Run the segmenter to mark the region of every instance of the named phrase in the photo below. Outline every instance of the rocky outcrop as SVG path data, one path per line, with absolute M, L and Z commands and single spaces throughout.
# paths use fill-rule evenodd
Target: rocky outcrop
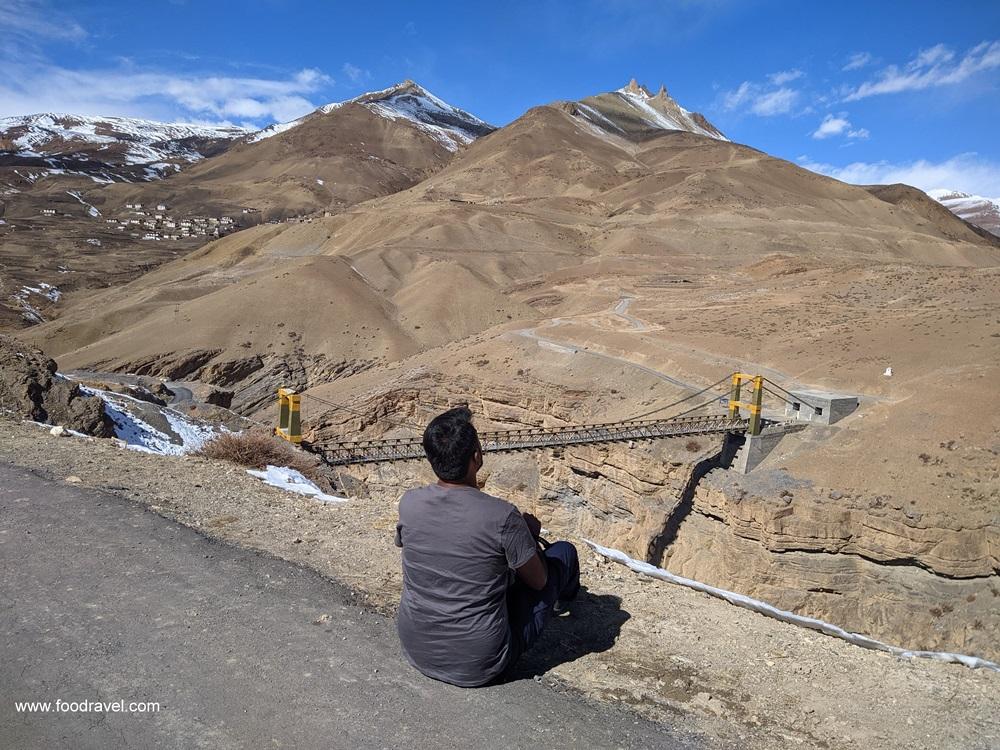
M 1000 630 L 1000 581 L 996 576 L 973 579 L 950 579 L 913 566 L 880 564 L 855 555 L 814 551 L 772 551 L 757 542 L 739 535 L 729 525 L 695 511 L 686 518 L 664 564 L 670 572 L 760 599 L 785 610 L 831 622 L 853 632 L 859 632 L 905 648 L 951 651 L 976 655 L 993 660 L 1000 658 L 1000 644 L 995 636 Z
M 253 354 L 238 358 L 226 358 L 221 350 L 207 349 L 196 349 L 180 352 L 171 352 L 123 362 L 102 363 L 98 366 L 111 367 L 113 371 L 180 381 L 188 380 L 217 387 L 221 389 L 208 403 L 224 406 L 244 415 L 248 415 L 273 402 L 279 387 L 288 387 L 303 390 L 317 383 L 326 383 L 361 372 L 376 364 L 376 360 L 332 360 L 321 354 L 313 355 L 297 349 L 289 354 Z
M 109 437 L 113 435 L 113 424 L 105 412 L 103 402 L 98 398 L 85 395 L 78 384 L 58 376 L 56 363 L 41 352 L 10 337 L 0 335 L 0 408 L 19 418 L 60 425 L 95 437 Z
M 912 513 L 906 506 L 885 497 L 848 496 L 835 491 L 822 494 L 805 485 L 785 480 L 735 476 L 727 472 L 713 472 L 701 483 L 694 497 L 694 512 L 722 521 L 735 535 L 758 543 L 771 552 L 799 551 L 854 555 L 879 563 L 919 566 L 940 575 L 957 578 L 989 576 L 1000 572 L 1000 526 L 994 517 L 966 514 L 959 520 L 949 514 Z
M 754 597 L 796 613 L 819 618 L 906 648 L 957 651 L 996 660 L 1000 655 L 996 633 L 1000 631 L 1000 578 L 996 574 L 997 527 L 984 518 L 982 525 L 958 527 L 949 517 L 915 514 L 885 498 L 854 497 L 831 491 L 824 494 L 779 472 L 745 477 L 721 470 L 709 473 L 695 491 L 691 508 L 660 564 L 673 573 Z
M 245 359 L 214 362 L 204 367 L 194 375 L 196 380 L 232 390 L 230 408 L 241 414 L 247 415 L 274 403 L 278 387 L 288 387 L 301 391 L 319 383 L 326 383 L 361 372 L 376 363 L 371 360 L 331 360 L 322 354 L 308 355 L 299 349 L 288 355 L 255 355 Z
M 166 353 L 161 355 L 153 355 L 139 359 L 115 364 L 112 369 L 118 372 L 161 377 L 173 380 L 180 380 L 190 376 L 219 354 L 221 350 L 192 349 L 187 351 Z M 97 369 L 111 365 L 108 363 L 98 363 L 93 369 Z

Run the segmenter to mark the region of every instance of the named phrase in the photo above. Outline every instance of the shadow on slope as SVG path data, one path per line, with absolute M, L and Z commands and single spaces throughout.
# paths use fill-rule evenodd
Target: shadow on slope
M 532 678 L 543 674 L 564 663 L 571 662 L 588 654 L 608 651 L 615 643 L 624 623 L 632 616 L 621 608 L 621 598 L 613 595 L 596 595 L 583 586 L 575 600 L 564 604 L 563 614 L 554 614 L 539 639 L 505 676 L 503 682 Z

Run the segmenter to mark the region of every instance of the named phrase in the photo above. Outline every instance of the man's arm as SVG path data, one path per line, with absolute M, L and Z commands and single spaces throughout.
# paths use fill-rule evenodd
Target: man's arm
M 528 586 L 534 590 L 539 591 L 546 587 L 548 573 L 547 566 L 542 559 L 540 554 L 536 553 L 527 563 L 516 569 L 517 576 Z
M 513 508 L 505 525 L 503 542 L 510 567 L 515 570 L 517 575 L 526 585 L 535 590 L 542 590 L 547 582 L 548 569 L 545 561 L 539 553 L 537 540 L 540 529 L 540 522 L 530 514 L 522 514 Z
M 540 552 L 516 571 L 518 575 L 525 584 L 535 590 L 542 590 L 547 582 L 547 565 Z M 533 515 L 526 512 L 522 514 L 529 531 L 537 544 L 541 529 L 541 522 Z

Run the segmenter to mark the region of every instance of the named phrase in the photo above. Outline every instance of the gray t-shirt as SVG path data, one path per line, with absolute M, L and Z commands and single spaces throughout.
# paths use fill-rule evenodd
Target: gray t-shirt
M 510 571 L 526 564 L 537 551 L 536 543 L 518 509 L 510 503 L 470 487 L 431 485 L 407 491 L 400 500 L 395 545 L 402 547 L 403 589 L 397 624 L 403 652 L 412 665 L 429 677 L 464 687 L 481 686 L 500 674 L 506 666 L 510 639 L 505 594 L 511 579 Z

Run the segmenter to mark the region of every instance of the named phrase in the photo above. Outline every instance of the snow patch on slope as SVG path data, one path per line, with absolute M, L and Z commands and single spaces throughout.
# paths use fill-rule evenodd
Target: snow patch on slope
M 17 305 L 21 312 L 22 318 L 31 323 L 41 323 L 46 322 L 42 314 L 30 301 L 31 295 L 38 295 L 53 303 L 58 302 L 61 297 L 61 292 L 56 286 L 40 281 L 36 287 L 24 286 L 8 298 Z
M 264 471 L 252 470 L 247 470 L 248 474 L 260 479 L 266 484 L 288 491 L 308 496 L 325 503 L 338 504 L 348 502 L 348 499 L 326 494 L 316 485 L 299 472 L 290 468 L 268 465 Z
M 68 195 L 75 198 L 79 202 L 86 207 L 89 215 L 95 218 L 101 216 L 101 212 L 92 205 L 84 200 L 78 191 L 66 191 Z
M 1000 198 L 995 199 L 947 189 L 935 189 L 928 191 L 928 195 L 949 208 L 955 207 L 957 209 L 963 208 L 968 209 L 975 208 L 982 204 L 987 204 L 991 205 L 995 208 L 1000 209 Z
M 666 130 L 679 130 L 691 132 L 721 140 L 729 140 L 718 133 L 709 131 L 697 123 L 689 111 L 677 105 L 680 119 L 675 118 L 659 111 L 648 103 L 654 98 L 643 91 L 635 92 L 626 87 L 615 92 L 627 103 L 640 112 L 644 119 L 654 127 Z
M 130 396 L 81 385 L 81 391 L 88 395 L 99 397 L 104 403 L 106 413 L 112 420 L 116 437 L 126 442 L 128 448 L 137 451 L 165 455 L 182 455 L 195 451 L 218 434 L 218 430 L 208 425 L 195 422 L 169 407 L 160 407 Z M 154 426 L 151 421 L 161 421 L 166 422 L 159 427 Z
M 598 110 L 588 105 L 581 103 L 577 103 L 578 108 L 584 112 L 588 119 L 592 120 L 596 120 L 603 124 L 604 127 L 609 127 L 619 132 L 624 134 L 624 130 L 612 121 L 599 112 Z
M 7 141 L 12 145 L 11 153 L 19 156 L 41 158 L 58 156 L 69 162 L 90 160 L 131 166 L 151 165 L 150 179 L 157 179 L 177 167 L 169 161 L 195 162 L 205 157 L 199 150 L 199 143 L 208 140 L 229 140 L 244 136 L 251 131 L 243 127 L 202 125 L 186 123 L 167 123 L 124 117 L 96 117 L 49 113 L 0 118 L 0 142 Z M 45 158 L 53 169 L 46 171 L 50 174 L 73 173 L 92 177 L 96 181 L 113 181 L 109 176 L 94 177 L 91 173 L 67 170 L 54 164 L 52 158 Z M 101 153 L 86 153 L 87 149 Z
M 669 95 L 663 86 L 655 96 L 633 79 L 628 85 L 615 91 L 599 94 L 571 103 L 570 113 L 578 122 L 594 126 L 610 136 L 622 136 L 628 139 L 647 136 L 649 130 L 682 131 L 723 141 L 729 141 L 719 130 L 701 115 L 683 108 Z
M 388 119 L 406 119 L 450 150 L 455 151 L 462 145 L 467 145 L 481 135 L 492 130 L 491 126 L 463 110 L 453 107 L 416 84 L 412 84 L 376 102 L 365 102 L 364 106 Z
M 254 133 L 247 138 L 247 142 L 251 143 L 261 141 L 297 126 L 306 118 L 302 117 L 285 123 L 276 123 L 266 127 Z

